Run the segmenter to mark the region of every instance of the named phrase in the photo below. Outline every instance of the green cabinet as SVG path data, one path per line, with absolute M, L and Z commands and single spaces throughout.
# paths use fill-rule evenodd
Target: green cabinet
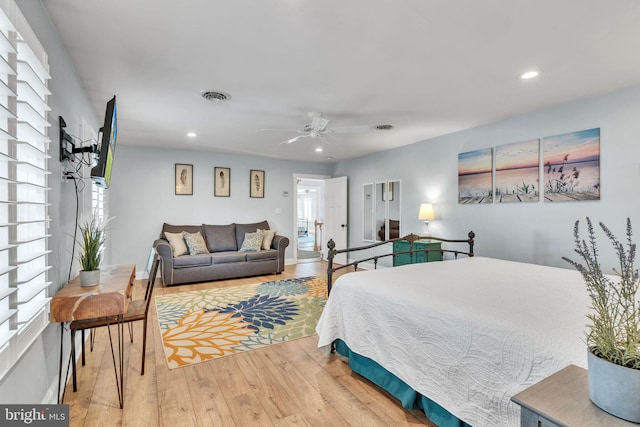
M 393 242 L 393 267 L 407 264 L 429 262 L 442 261 L 441 242 L 439 242 L 424 240 L 414 242 L 414 250 L 422 250 L 429 249 L 429 252 L 414 252 L 412 258 L 410 253 L 405 253 L 396 255 L 396 253 L 410 251 L 410 243 L 405 240 Z

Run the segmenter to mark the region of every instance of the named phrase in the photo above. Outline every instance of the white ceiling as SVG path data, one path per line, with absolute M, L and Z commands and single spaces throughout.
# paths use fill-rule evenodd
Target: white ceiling
M 106 101 L 117 94 L 119 145 L 203 150 L 311 161 L 341 160 L 396 147 L 546 107 L 640 84 L 640 1 L 636 0 L 274 0 L 109 0 L 48 0 L 44 3 L 99 117 L 103 116 Z M 297 133 L 260 130 L 264 128 L 303 129 L 310 111 L 322 112 L 330 121 L 328 127 L 393 124 L 394 130 L 328 136 L 329 145 L 308 137 L 288 146 L 279 144 Z M 202 90 L 224 91 L 233 97 L 228 102 L 214 103 L 200 97 Z M 519 81 L 519 73 L 534 68 L 545 70 L 539 79 Z M 199 134 L 194 140 L 186 137 L 188 130 Z M 314 153 L 316 146 L 323 146 L 324 153 Z

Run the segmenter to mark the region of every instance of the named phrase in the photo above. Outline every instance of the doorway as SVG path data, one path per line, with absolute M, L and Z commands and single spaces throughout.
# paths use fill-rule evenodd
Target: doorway
M 306 178 L 298 177 L 296 180 L 296 195 L 297 199 L 296 208 L 296 227 L 294 231 L 296 236 L 297 244 L 297 258 L 298 262 L 316 262 L 322 259 L 323 224 L 324 200 L 324 179 Z

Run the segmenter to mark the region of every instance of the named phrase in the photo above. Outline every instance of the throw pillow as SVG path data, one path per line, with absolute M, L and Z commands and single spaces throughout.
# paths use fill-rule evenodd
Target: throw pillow
M 173 256 L 175 257 L 188 254 L 188 249 L 186 245 L 183 237 L 183 233 L 177 233 L 165 232 L 164 234 L 169 243 L 171 247 L 173 252 Z
M 183 232 L 184 239 L 189 250 L 189 255 L 208 254 L 209 252 L 205 240 L 200 232 L 192 233 L 187 232 Z
M 262 245 L 263 239 L 263 235 L 264 233 L 259 230 L 254 233 L 245 233 L 245 237 L 239 252 L 255 252 L 260 251 Z
M 271 249 L 271 247 L 272 241 L 277 231 L 278 230 L 262 230 L 258 229 L 257 232 L 261 231 L 263 232 L 263 236 L 262 249 L 265 250 Z

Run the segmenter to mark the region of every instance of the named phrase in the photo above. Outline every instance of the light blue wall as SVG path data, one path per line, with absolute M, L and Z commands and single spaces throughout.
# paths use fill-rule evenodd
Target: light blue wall
M 337 167 L 335 175 L 349 174 L 350 201 L 349 205 L 350 245 L 363 244 L 361 237 L 362 221 L 362 185 L 367 182 L 399 178 L 402 182 L 402 232 L 425 232 L 424 224 L 417 219 L 420 202 L 433 202 L 437 219 L 428 225 L 431 234 L 454 238 L 464 238 L 470 229 L 476 232 L 476 253 L 480 255 L 554 266 L 569 267 L 560 256 L 573 256 L 573 225 L 575 220 L 590 216 L 592 220 L 605 222 L 620 238 L 624 237 L 626 218 L 630 217 L 640 236 L 640 199 L 636 195 L 640 180 L 640 86 L 626 90 L 513 118 L 508 120 L 440 137 L 392 150 L 341 163 Z M 457 153 L 515 142 L 587 129 L 595 127 L 601 128 L 601 200 L 581 202 L 497 203 L 489 205 L 458 205 L 457 200 Z M 607 243 L 603 241 L 601 252 L 606 265 L 616 266 Z
M 115 154 L 111 186 L 108 192 L 110 201 L 111 231 L 109 238 L 109 259 L 111 263 L 136 263 L 138 272 L 144 272 L 153 241 L 157 239 L 164 222 L 172 224 L 214 224 L 245 223 L 268 220 L 271 228 L 292 240 L 294 224 L 293 217 L 293 206 L 296 201 L 293 174 L 327 175 L 333 167 L 329 164 L 295 162 L 251 156 L 245 156 L 178 150 L 138 148 L 119 145 Z M 174 171 L 176 163 L 193 164 L 193 195 L 175 195 Z M 214 167 L 227 167 L 231 169 L 231 197 L 214 197 L 213 184 Z M 251 169 L 265 170 L 265 198 L 249 198 L 249 174 Z M 286 258 L 292 258 L 292 243 L 286 250 Z M 285 198 L 283 192 L 289 193 Z
M 110 192 L 111 214 L 115 216 L 110 243 L 110 263 L 133 262 L 143 271 L 151 244 L 163 222 L 203 223 L 225 223 L 266 219 L 290 238 L 293 226 L 293 173 L 349 176 L 350 245 L 361 244 L 362 183 L 396 179 L 401 179 L 403 232 L 423 232 L 424 224 L 417 219 L 419 204 L 424 201 L 434 202 L 437 219 L 429 226 L 433 234 L 456 238 L 473 229 L 477 234 L 477 254 L 543 264 L 564 266 L 559 256 L 572 254 L 572 226 L 574 221 L 587 215 L 605 222 L 617 233 L 624 232 L 624 220 L 628 215 L 640 228 L 639 201 L 635 195 L 640 175 L 640 87 L 570 105 L 566 105 L 422 142 L 401 148 L 337 164 L 333 173 L 331 165 L 290 162 L 246 156 L 235 156 L 173 150 L 156 150 L 126 147 L 126 141 L 117 149 Z M 594 127 L 601 127 L 602 199 L 596 202 L 471 205 L 457 205 L 457 154 L 461 152 Z M 81 116 L 97 129 L 99 121 L 90 105 L 62 46 L 39 1 L 24 0 L 17 2 L 49 54 L 52 75 L 51 118 L 63 115 L 73 133 L 78 128 Z M 59 326 L 51 324 L 0 384 L 0 401 L 4 403 L 54 402 L 58 366 Z M 60 183 L 56 121 L 52 129 L 51 230 L 53 294 L 66 279 L 70 258 L 69 250 L 75 210 L 73 185 Z M 194 196 L 173 195 L 173 163 L 194 163 Z M 232 168 L 231 199 L 213 197 L 213 166 L 223 166 Z M 250 199 L 248 195 L 248 171 L 255 168 L 266 171 L 266 194 L 264 199 Z M 282 191 L 289 191 L 289 198 L 282 197 Z M 276 207 L 282 209 L 282 214 L 275 214 Z
M 49 85 L 52 94 L 49 98 L 49 104 L 52 109 L 49 116 L 52 125 L 50 135 L 52 140 L 50 153 L 52 158 L 49 162 L 51 173 L 49 180 L 49 200 L 52 205 L 50 212 L 51 219 L 49 232 L 52 236 L 49 240 L 49 246 L 52 251 L 50 261 L 53 268 L 50 272 L 49 278 L 53 283 L 49 289 L 52 296 L 67 280 L 71 258 L 70 251 L 75 220 L 75 192 L 73 183 L 61 183 L 61 165 L 59 161 L 58 116 L 63 116 L 67 124 L 67 131 L 72 134 L 79 135 L 82 118 L 95 129 L 99 127 L 97 118 L 80 83 L 57 34 L 51 24 L 42 4 L 38 1 L 18 1 L 18 5 L 49 56 L 50 72 L 52 79 Z M 60 324 L 50 324 L 13 368 L 0 382 L 0 403 L 50 403 L 56 401 L 56 385 L 58 373 Z M 80 202 L 81 206 L 90 200 L 90 193 L 86 191 L 81 195 Z M 65 350 L 68 357 L 68 335 Z

